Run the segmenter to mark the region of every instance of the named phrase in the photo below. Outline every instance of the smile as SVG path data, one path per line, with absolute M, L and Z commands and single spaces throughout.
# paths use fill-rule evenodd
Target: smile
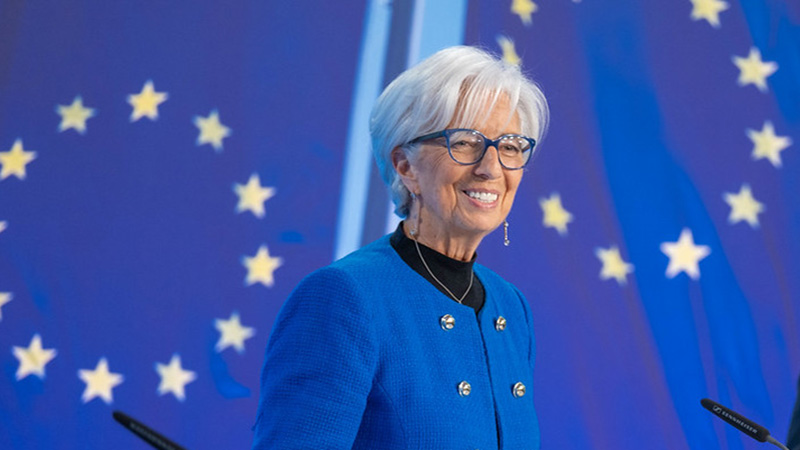
M 468 196 L 479 201 L 483 203 L 492 203 L 496 201 L 498 197 L 498 194 L 486 192 L 464 191 Z

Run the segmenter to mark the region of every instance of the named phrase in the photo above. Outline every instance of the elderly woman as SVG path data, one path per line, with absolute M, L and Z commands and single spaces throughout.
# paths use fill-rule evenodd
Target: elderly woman
M 266 354 L 253 448 L 298 449 L 538 449 L 539 433 L 531 390 L 535 350 L 530 306 L 518 289 L 475 261 L 476 250 L 482 239 L 506 221 L 524 171 L 547 124 L 548 108 L 542 92 L 519 69 L 471 46 L 444 49 L 399 76 L 381 94 L 371 116 L 371 131 L 375 156 L 383 178 L 390 187 L 398 216 L 405 218 L 395 232 L 306 277 L 285 303 L 273 327 Z

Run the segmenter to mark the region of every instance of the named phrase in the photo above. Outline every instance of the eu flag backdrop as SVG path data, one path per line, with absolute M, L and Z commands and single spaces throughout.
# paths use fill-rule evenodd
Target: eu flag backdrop
M 382 88 L 398 73 L 441 48 L 457 44 L 481 45 L 520 67 L 543 87 L 552 108 L 551 127 L 523 181 L 510 220 L 510 248 L 496 232 L 483 240 L 478 259 L 521 288 L 534 310 L 538 355 L 533 394 L 539 414 L 543 449 L 750 449 L 760 445 L 712 418 L 698 403 L 712 397 L 763 424 L 780 440 L 787 433 L 800 367 L 800 6 L 795 0 L 678 0 L 663 2 L 588 0 L 449 0 L 109 2 L 96 1 L 36 2 L 4 0 L 0 5 L 0 443 L 1 449 L 142 448 L 146 446 L 112 421 L 111 410 L 123 410 L 189 448 L 248 448 L 255 415 L 263 353 L 277 310 L 301 277 L 387 232 L 396 222 L 371 158 L 367 130 L 369 109 Z

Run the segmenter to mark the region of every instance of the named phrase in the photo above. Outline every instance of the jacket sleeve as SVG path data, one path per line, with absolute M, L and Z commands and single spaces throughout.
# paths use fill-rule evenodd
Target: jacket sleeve
M 528 334 L 528 361 L 532 378 L 533 376 L 536 354 L 536 346 L 533 315 L 531 307 L 524 295 L 515 287 L 518 297 L 521 302 L 527 324 Z M 538 423 L 538 418 L 533 418 L 536 422 L 528 448 L 539 450 L 541 443 L 541 438 Z M 530 386 L 531 394 L 533 394 L 533 386 Z
M 350 449 L 356 437 L 377 366 L 378 352 L 373 322 L 369 308 L 370 302 L 358 289 L 358 285 L 351 276 L 337 269 L 328 267 L 309 275 L 295 290 L 282 308 L 273 327 L 267 348 L 261 380 L 261 390 L 258 415 L 254 429 L 253 449 Z
M 529 364 L 532 372 L 533 372 L 535 363 L 536 349 L 535 342 L 534 323 L 532 311 L 530 305 L 524 295 L 515 287 L 513 287 L 521 303 L 525 316 L 529 339 L 528 356 Z

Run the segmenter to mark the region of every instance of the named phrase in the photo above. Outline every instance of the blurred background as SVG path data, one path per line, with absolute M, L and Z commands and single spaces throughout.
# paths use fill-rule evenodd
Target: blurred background
M 42 2 L 2 0 L 0 12 L 0 449 L 147 448 L 110 417 L 118 408 L 191 449 L 249 448 L 264 350 L 278 309 L 302 277 L 394 228 L 387 192 L 376 172 L 367 135 L 369 110 L 383 87 L 400 72 L 439 49 L 458 44 L 479 45 L 518 65 L 542 86 L 552 108 L 552 124 L 524 178 L 509 220 L 510 248 L 497 232 L 484 240 L 477 259 L 519 287 L 534 309 L 538 354 L 533 393 L 540 420 L 543 449 L 754 449 L 761 445 L 703 411 L 698 400 L 708 396 L 766 426 L 780 440 L 786 439 L 800 369 L 800 4 L 793 0 L 680 0 L 665 2 L 582 0 L 449 0 L 108 2 L 98 1 Z

